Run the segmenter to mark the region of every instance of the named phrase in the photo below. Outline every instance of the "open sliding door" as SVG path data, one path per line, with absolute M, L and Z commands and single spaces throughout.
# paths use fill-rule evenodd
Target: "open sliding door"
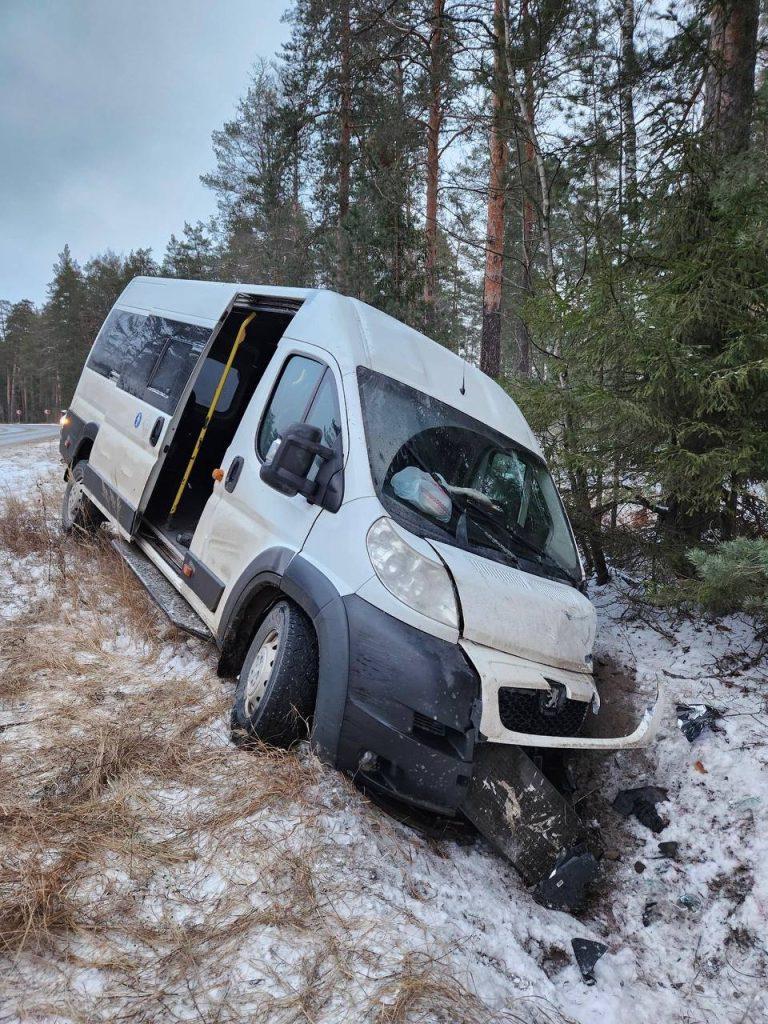
M 129 537 L 135 533 L 197 374 L 221 326 L 237 299 L 236 295 L 222 311 L 218 321 L 206 321 L 199 317 L 185 321 L 178 315 L 165 315 L 129 308 L 114 308 L 99 334 L 84 371 L 89 378 L 87 393 L 93 395 L 96 408 L 104 410 L 86 471 L 85 484 L 98 503 L 118 521 L 122 531 Z

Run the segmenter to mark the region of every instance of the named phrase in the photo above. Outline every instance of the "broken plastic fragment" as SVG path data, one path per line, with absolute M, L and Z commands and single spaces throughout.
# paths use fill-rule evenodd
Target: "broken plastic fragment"
M 648 900 L 645 905 L 642 916 L 642 920 L 643 926 L 647 927 L 656 921 L 661 919 L 662 915 L 660 907 L 657 901 L 653 900 Z
M 598 941 L 580 938 L 573 938 L 572 943 L 575 958 L 583 978 L 587 985 L 594 985 L 596 981 L 594 975 L 594 967 L 607 950 L 608 946 Z
M 590 885 L 599 871 L 599 864 L 593 852 L 578 848 L 567 851 L 559 858 L 551 874 L 536 885 L 533 890 L 534 899 L 541 904 L 550 908 L 570 912 L 582 909 Z
M 702 732 L 706 728 L 716 728 L 714 724 L 723 715 L 720 711 L 708 705 L 702 704 L 691 705 L 683 704 L 678 704 L 676 708 L 678 725 L 683 734 L 689 742 L 693 742 Z
M 661 856 L 670 859 L 676 859 L 677 857 L 679 846 L 679 841 L 663 841 L 658 844 L 659 851 Z
M 614 809 L 625 818 L 634 815 L 639 821 L 655 833 L 662 831 L 668 825 L 668 821 L 661 817 L 656 810 L 656 803 L 666 801 L 668 789 L 662 787 L 650 786 L 646 786 L 619 791 L 613 802 Z

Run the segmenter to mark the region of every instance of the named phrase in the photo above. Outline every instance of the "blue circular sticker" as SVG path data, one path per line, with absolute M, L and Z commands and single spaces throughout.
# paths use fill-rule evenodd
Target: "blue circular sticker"
M 134 427 L 137 428 L 139 427 L 142 420 L 142 413 L 140 410 L 136 415 L 134 419 Z

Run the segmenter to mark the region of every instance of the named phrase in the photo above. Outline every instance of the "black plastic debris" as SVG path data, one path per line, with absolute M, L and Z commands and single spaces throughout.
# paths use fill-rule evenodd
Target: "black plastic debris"
M 613 808 L 624 817 L 634 816 L 654 833 L 660 832 L 668 825 L 668 821 L 661 817 L 656 810 L 656 804 L 667 800 L 667 788 L 652 786 L 645 786 L 619 791 L 613 802 Z
M 596 981 L 594 975 L 594 968 L 599 959 L 604 955 L 608 948 L 605 944 L 592 940 L 580 938 L 573 938 L 572 943 L 575 958 L 583 978 L 587 985 L 594 985 Z
M 705 704 L 688 705 L 679 703 L 676 708 L 678 725 L 683 734 L 689 742 L 693 742 L 707 727 L 717 731 L 716 721 L 722 717 L 722 713 L 717 709 Z
M 514 866 L 531 889 L 535 899 L 550 908 L 571 912 L 581 909 L 588 894 L 589 885 L 599 872 L 599 847 L 567 798 L 556 789 L 536 763 L 522 748 L 503 744 L 479 744 L 476 750 L 473 776 L 462 805 L 464 815 Z
M 658 844 L 658 846 L 661 857 L 672 859 L 677 859 L 679 847 L 679 841 L 663 841 Z
M 642 922 L 644 927 L 647 927 L 662 917 L 661 910 L 656 900 L 648 900 L 645 905 L 642 916 Z
M 574 911 L 582 908 L 587 896 L 589 888 L 599 870 L 598 862 L 593 853 L 587 850 L 580 843 L 581 847 L 567 851 L 559 858 L 552 873 L 536 885 L 533 890 L 534 899 L 542 905 L 552 909 L 567 911 Z

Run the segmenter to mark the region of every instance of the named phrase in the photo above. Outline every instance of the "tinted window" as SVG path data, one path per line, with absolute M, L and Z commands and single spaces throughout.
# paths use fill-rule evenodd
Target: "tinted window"
M 158 340 L 162 339 L 164 347 L 161 357 L 150 379 L 146 400 L 156 406 L 170 412 L 174 410 L 211 333 L 209 329 L 195 325 L 153 317 L 153 328 Z
M 258 436 L 257 451 L 263 459 L 276 437 L 281 436 L 287 427 L 294 423 L 303 421 L 318 384 L 326 368 L 323 364 L 303 356 L 292 356 L 286 363 L 261 424 Z
M 112 311 L 103 326 L 86 365 L 94 371 L 117 381 L 122 387 L 122 380 L 128 367 L 141 356 L 142 350 L 148 347 L 151 341 L 147 328 L 149 317 L 117 309 Z
M 167 411 L 173 411 L 196 362 L 210 335 L 210 331 L 206 328 L 154 316 L 144 316 L 117 309 L 112 311 L 101 331 L 87 364 L 89 368 L 116 381 L 121 389 Z
M 208 357 L 203 364 L 195 381 L 193 393 L 195 401 L 198 405 L 209 408 L 215 392 L 226 364 L 212 358 Z M 217 404 L 217 413 L 226 413 L 230 407 L 239 383 L 239 372 L 232 366 L 227 376 Z
M 335 443 L 341 434 L 341 420 L 337 394 L 333 376 L 330 370 L 326 371 L 306 418 L 308 424 L 319 427 L 322 432 L 321 442 L 328 447 L 333 447 Z M 308 473 L 308 479 L 314 480 L 322 461 L 318 455 Z

